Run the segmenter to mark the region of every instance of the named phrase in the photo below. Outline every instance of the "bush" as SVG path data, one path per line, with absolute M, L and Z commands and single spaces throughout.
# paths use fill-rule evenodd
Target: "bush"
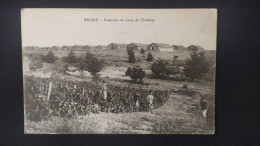
M 41 60 L 39 59 L 35 60 L 34 60 L 29 63 L 29 69 L 34 71 L 38 69 L 42 68 L 43 65 Z
M 134 68 L 129 67 L 126 72 L 125 71 L 126 76 L 130 76 L 130 78 L 136 82 L 139 80 L 140 84 L 141 83 L 144 81 L 142 80 L 145 76 L 145 72 L 141 69 L 143 68 L 138 67 L 140 68 L 132 67 Z
M 57 59 L 52 51 L 49 51 L 48 54 L 42 56 L 42 60 L 45 62 L 50 63 L 54 63 L 56 59 Z
M 136 61 L 133 49 L 128 49 L 127 52 L 129 56 L 128 59 L 130 64 L 131 63 L 135 63 L 135 59 Z
M 181 68 L 183 67 L 183 63 L 179 60 L 175 59 L 171 61 L 170 64 L 170 68 L 169 66 L 170 71 L 170 75 L 179 74 L 183 73 L 182 72 L 182 69 Z
M 151 65 L 150 69 L 151 67 L 151 70 L 155 76 L 156 77 L 160 78 L 164 78 L 166 75 L 166 73 L 168 62 L 165 60 L 160 59 L 156 61 Z
M 96 76 L 97 73 L 101 71 L 105 64 L 105 62 L 103 60 L 99 59 L 89 52 L 88 52 L 85 57 L 84 59 L 81 59 L 78 65 L 78 69 L 84 71 L 82 70 L 87 70 L 89 72 L 93 75 Z
M 68 64 L 64 64 L 56 63 L 55 66 L 52 67 L 53 73 L 56 71 L 57 73 L 66 74 L 67 71 L 69 71 L 68 66 Z
M 26 112 L 27 118 L 31 121 L 40 121 L 40 120 L 48 115 L 49 111 L 46 107 L 47 106 L 38 100 L 30 98 L 32 99 L 28 100 L 30 99 L 26 100 L 26 107 L 27 111 Z
M 41 57 L 42 57 L 42 54 L 36 53 L 32 53 L 34 54 L 28 54 L 26 55 L 27 57 L 30 62 L 29 63 L 29 69 L 34 71 L 38 69 L 42 68 L 43 65 Z
M 63 58 L 63 62 L 64 61 L 68 63 L 72 63 L 71 64 L 79 62 L 78 61 L 78 60 L 74 52 L 72 51 L 70 51 L 67 56 Z
M 177 92 L 181 95 L 185 95 L 191 97 L 197 93 L 195 90 L 188 88 L 179 88 L 181 89 Z
M 200 52 L 194 51 L 190 54 L 191 59 L 187 59 L 186 64 L 184 67 L 185 68 L 184 71 L 185 76 L 192 79 L 192 80 L 201 78 L 203 75 L 209 72 L 209 65 L 205 58 L 204 52 Z
M 149 52 L 147 57 L 147 61 L 153 61 L 153 57 L 151 53 L 152 52 Z
M 131 67 L 128 67 L 127 71 L 125 72 L 126 76 L 130 76 L 131 71 Z
M 26 78 L 25 87 L 24 103 L 25 107 L 25 114 L 27 119 L 33 121 L 39 121 L 43 118 L 41 117 L 46 117 L 49 113 L 48 107 L 47 106 L 41 97 L 43 97 L 42 93 L 40 94 L 39 95 L 40 88 L 36 88 L 35 86 L 39 86 L 42 84 L 38 84 L 38 82 L 34 80 L 33 76 L 28 78 Z
M 163 78 L 168 78 L 171 76 L 169 75 L 180 74 L 181 72 L 181 68 L 180 70 L 181 64 L 178 60 L 174 60 L 171 62 L 166 60 L 160 59 L 156 61 L 151 65 L 151 67 L 150 68 L 156 78 L 160 78 L 165 79 Z

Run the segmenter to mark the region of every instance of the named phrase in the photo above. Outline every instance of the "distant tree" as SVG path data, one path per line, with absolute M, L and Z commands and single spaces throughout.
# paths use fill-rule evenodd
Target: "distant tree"
M 85 58 L 80 60 L 77 66 L 80 71 L 81 69 L 82 73 L 84 69 L 85 70 L 89 72 L 95 77 L 97 76 L 97 73 L 101 71 L 104 66 L 104 61 L 100 59 L 99 59 L 89 52 L 88 52 L 85 57 Z
M 135 63 L 135 59 L 136 61 L 133 49 L 128 49 L 127 52 L 129 56 L 128 59 L 130 64 L 131 63 Z
M 130 66 L 126 72 L 127 75 L 129 72 L 129 75 L 132 80 L 134 80 L 134 82 L 138 82 L 138 79 L 141 84 L 143 81 L 144 76 L 145 78 L 145 72 L 141 69 L 143 68 L 137 67 L 130 68 Z M 127 72 L 128 70 L 128 73 Z
M 144 82 L 143 81 L 144 76 L 145 78 L 145 72 L 141 69 L 143 68 L 138 68 L 137 71 L 136 76 L 137 74 L 137 78 L 138 78 L 140 83 Z M 130 77 L 131 77 L 131 76 L 130 75 Z
M 85 60 L 84 62 L 85 58 L 83 56 L 82 58 L 78 58 L 78 63 L 76 65 L 77 68 L 81 73 L 82 76 L 85 69 L 86 70 Z
M 68 63 L 73 63 L 71 64 L 76 63 L 78 62 L 78 60 L 74 52 L 72 51 L 71 51 L 67 54 L 68 55 L 64 57 L 63 60 L 64 61 Z
M 141 52 L 142 56 L 143 55 L 142 57 L 146 57 L 144 55 L 145 51 L 142 47 Z
M 42 56 L 42 60 L 45 62 L 50 63 L 54 63 L 56 59 L 56 58 L 53 52 L 51 51 L 49 51 L 48 54 Z
M 149 52 L 147 57 L 147 61 L 152 61 L 153 60 L 153 56 L 152 56 L 151 52 Z
M 205 57 L 204 52 L 193 51 L 190 55 L 191 58 L 186 60 L 186 63 L 184 67 L 184 72 L 185 76 L 192 79 L 192 82 L 194 79 L 198 79 L 200 78 L 205 74 L 209 72 L 209 66 L 208 62 L 207 62 Z

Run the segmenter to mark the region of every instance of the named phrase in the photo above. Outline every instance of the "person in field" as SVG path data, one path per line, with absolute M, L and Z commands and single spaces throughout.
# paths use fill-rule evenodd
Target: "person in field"
M 139 111 L 139 100 L 136 101 L 136 105 L 135 106 L 137 107 L 135 107 L 137 112 Z
M 202 116 L 206 118 L 207 116 L 207 102 L 205 98 L 203 96 L 201 99 L 201 104 Z
M 140 104 L 139 101 L 141 95 L 137 92 L 134 94 L 134 100 L 136 101 L 135 104 L 135 111 L 139 111 Z
M 103 83 L 101 87 L 102 87 L 103 97 L 104 100 L 107 101 L 107 89 L 106 84 L 107 84 L 104 80 Z
M 149 104 L 148 108 L 148 112 L 149 112 L 153 113 L 152 109 L 153 107 L 153 103 L 154 97 L 153 96 L 153 92 L 151 91 L 149 95 L 147 97 L 148 104 Z

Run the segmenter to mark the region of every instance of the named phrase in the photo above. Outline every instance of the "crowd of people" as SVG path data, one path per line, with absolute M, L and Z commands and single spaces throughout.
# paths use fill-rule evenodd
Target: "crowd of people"
M 118 113 L 130 112 L 143 111 L 152 112 L 152 108 L 157 108 L 163 105 L 167 101 L 169 96 L 169 92 L 164 90 L 156 90 L 140 89 L 132 87 L 126 87 L 119 85 L 112 84 L 108 84 L 105 82 L 98 83 L 78 81 L 71 81 L 55 78 L 40 78 L 31 76 L 27 76 L 25 79 L 25 110 L 28 117 L 43 116 L 49 114 L 69 118 L 78 115 L 85 115 L 91 113 L 107 112 Z

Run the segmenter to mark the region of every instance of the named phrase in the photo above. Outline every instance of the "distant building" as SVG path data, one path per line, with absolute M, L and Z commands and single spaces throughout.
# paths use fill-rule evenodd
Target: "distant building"
M 148 45 L 149 44 L 132 43 L 126 46 L 127 51 L 128 49 L 139 50 L 143 49 L 146 50 Z
M 74 45 L 72 48 L 73 51 L 84 51 L 84 46 L 80 45 Z
M 186 51 L 186 48 L 184 46 L 178 45 L 174 45 L 172 46 L 174 51 Z
M 155 51 L 168 52 L 174 52 L 174 51 L 172 46 L 168 44 L 156 43 L 152 43 L 151 45 L 150 43 L 147 47 L 147 50 L 151 51 Z
M 53 48 L 51 47 L 42 47 L 41 50 L 48 51 L 53 51 Z
M 127 45 L 128 44 L 122 44 L 112 43 L 108 45 L 107 48 L 113 50 L 125 50 Z
M 59 51 L 61 47 L 57 46 L 52 46 L 52 48 L 50 49 L 57 51 L 58 49 Z
M 204 49 L 204 48 L 198 45 L 192 45 L 186 48 L 188 49 L 186 50 L 191 51 L 203 51 Z
M 95 46 L 91 45 L 85 45 L 84 48 L 85 51 L 95 50 Z
M 91 48 L 87 45 L 86 45 L 83 47 L 84 51 L 89 51 L 90 49 Z
M 37 46 L 25 46 L 24 49 L 29 50 L 40 50 L 41 48 Z
M 62 46 L 61 50 L 68 51 L 72 51 L 73 50 L 72 47 L 74 46 L 63 45 L 65 46 Z
M 107 46 L 105 45 L 99 45 L 95 47 L 95 49 L 100 50 L 107 49 Z

